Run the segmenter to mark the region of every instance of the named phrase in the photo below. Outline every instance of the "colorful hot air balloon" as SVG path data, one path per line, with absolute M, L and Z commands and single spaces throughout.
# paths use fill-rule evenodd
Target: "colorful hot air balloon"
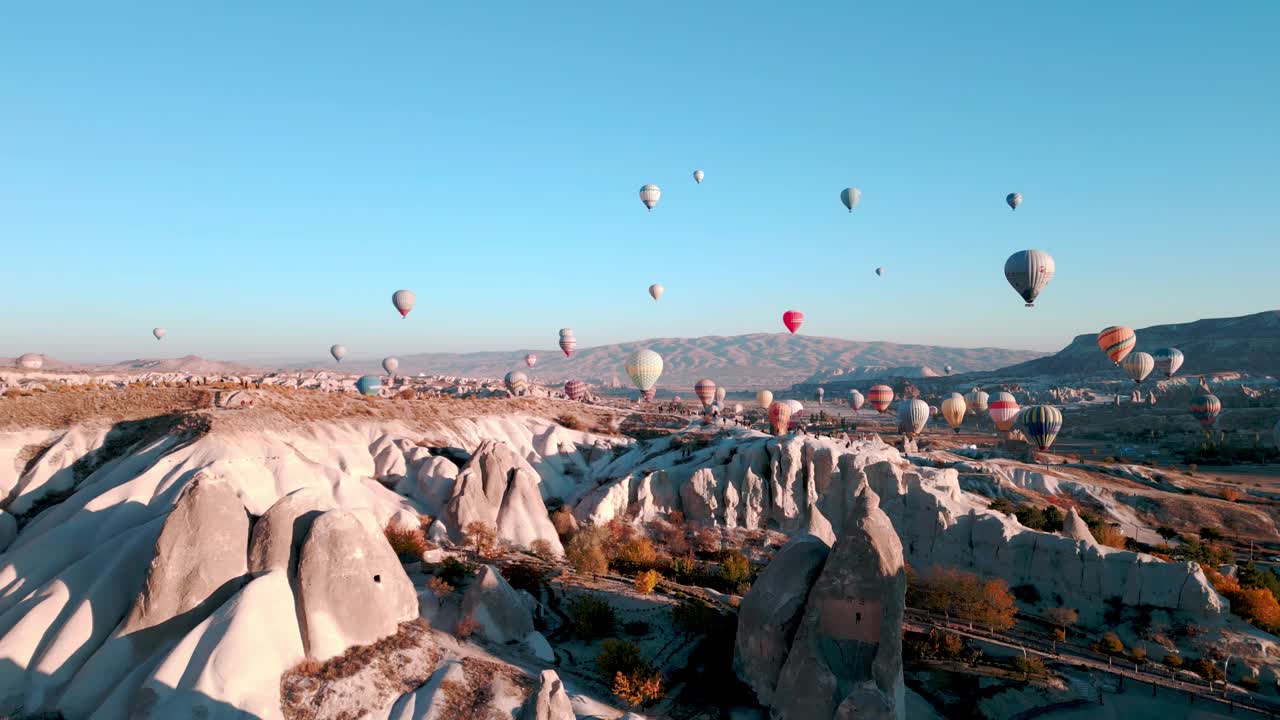
M 862 393 L 855 389 L 851 389 L 849 396 L 850 408 L 856 412 L 861 410 L 865 402 L 865 398 Z
M 566 357 L 571 357 L 577 344 L 577 342 L 572 330 L 568 328 L 560 329 L 559 346 Z
M 648 290 L 652 298 L 656 301 L 660 300 L 665 290 L 662 284 L 651 284 Z
M 718 386 L 715 390 L 715 401 L 719 403 L 723 403 L 727 395 L 727 391 L 723 386 Z
M 867 400 L 872 407 L 880 413 L 885 413 L 892 402 L 894 397 L 894 392 L 889 386 L 881 384 L 872 387 L 867 394 Z
M 1215 423 L 1221 411 L 1221 402 L 1216 396 L 1210 393 L 1204 393 L 1193 398 L 1190 405 L 1190 411 L 1193 416 L 1206 430 L 1210 429 Z
M 1021 411 L 1015 397 L 1010 393 L 1002 391 L 996 393 L 989 403 L 989 416 L 1000 432 L 1009 432 L 1013 427 Z
M 1136 344 L 1136 334 L 1131 328 L 1120 326 L 1109 326 L 1099 333 L 1097 343 L 1101 350 L 1118 366 L 1133 349 Z
M 646 207 L 650 211 L 658 204 L 661 194 L 659 186 L 652 184 L 646 184 L 640 189 L 639 193 L 641 201 Z
M 803 312 L 796 310 L 789 310 L 784 312 L 782 317 L 784 326 L 793 334 L 800 328 L 804 321 L 805 317 Z
M 793 413 L 791 407 L 786 403 L 782 401 L 774 401 L 768 407 L 768 415 L 771 426 L 775 435 L 782 435 L 787 431 Z
M 1006 260 L 1004 271 L 1007 281 L 1024 300 L 1027 307 L 1033 307 L 1035 300 L 1053 278 L 1055 271 L 1054 259 L 1047 253 L 1041 250 L 1029 249 L 1014 253 Z
M 385 371 L 390 375 L 394 375 L 399 365 L 398 359 L 394 357 L 387 357 L 382 361 L 382 365 Z
M 1155 362 L 1156 369 L 1170 379 L 1184 363 L 1184 355 L 1178 348 L 1163 348 L 1157 350 L 1152 354 Z
M 382 388 L 382 382 L 380 377 L 375 375 L 363 375 L 356 382 L 356 387 L 361 395 L 372 397 L 379 395 Z
M 528 390 L 528 379 L 525 373 L 518 371 L 510 371 L 504 377 L 504 383 L 509 392 L 513 395 L 520 396 L 525 395 Z
M 1022 194 L 1014 192 L 1016 193 L 1011 193 L 1006 196 L 1006 202 L 1012 210 L 1016 210 L 1022 201 Z
M 524 358 L 527 367 L 532 368 L 536 364 L 537 360 L 537 355 L 532 353 L 528 353 Z
M 167 330 L 162 327 L 153 328 L 153 334 L 156 340 L 160 340 L 164 338 L 167 334 Z
M 908 436 L 916 436 L 924 429 L 930 416 L 929 407 L 925 401 L 918 399 L 906 399 L 898 405 L 897 416 L 898 430 Z
M 1034 444 L 1042 451 L 1048 450 L 1055 440 L 1062 427 L 1063 421 L 1062 413 L 1055 407 L 1047 405 L 1036 405 L 1028 408 L 1021 412 L 1022 423 L 1028 440 Z
M 347 350 L 345 346 L 338 344 L 336 344 L 330 347 L 330 354 L 334 357 L 335 361 L 340 362 L 346 354 Z
M 653 389 L 663 370 L 663 361 L 660 355 L 654 351 L 642 348 L 635 351 L 626 361 L 624 365 L 625 370 L 636 387 L 643 392 Z
M 709 379 L 704 378 L 697 381 L 694 386 L 695 395 L 697 396 L 704 406 L 710 405 L 714 401 L 717 389 L 715 383 Z
M 883 267 L 877 267 L 875 271 L 875 273 L 878 277 L 882 277 L 883 276 L 885 271 Z
M 575 401 L 583 399 L 587 393 L 587 385 L 583 381 L 574 379 L 566 382 L 564 386 L 564 392 L 567 398 Z
M 773 401 L 773 393 L 768 390 L 761 390 L 757 392 L 756 398 L 759 405 L 763 408 L 767 409 Z
M 860 201 L 861 193 L 859 189 L 854 187 L 850 187 L 841 191 L 840 196 L 841 201 L 845 206 L 849 212 L 853 211 Z
M 1155 368 L 1155 361 L 1152 355 L 1144 352 L 1133 352 L 1125 358 L 1122 365 L 1125 372 L 1137 384 L 1141 384 L 1146 378 Z
M 24 369 L 37 370 L 42 368 L 44 360 L 43 356 L 33 353 L 26 353 L 17 358 L 16 363 L 17 366 Z
M 397 311 L 399 311 L 403 319 L 411 311 L 416 302 L 416 296 L 413 291 L 405 289 L 395 291 L 392 298 L 393 305 Z
M 982 413 L 987 411 L 988 407 L 989 393 L 976 388 L 965 395 L 966 405 L 969 410 L 975 413 Z
M 704 170 L 698 169 L 693 172 L 693 178 L 697 184 L 701 183 L 705 176 Z
M 953 392 L 941 403 L 941 412 L 945 420 L 955 432 L 958 434 L 966 411 L 966 404 L 962 395 L 958 393 Z

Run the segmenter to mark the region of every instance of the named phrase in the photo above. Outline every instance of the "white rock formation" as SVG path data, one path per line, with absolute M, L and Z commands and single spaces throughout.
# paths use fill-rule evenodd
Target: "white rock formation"
M 477 634 L 495 643 L 523 640 L 534 631 L 532 616 L 519 595 L 492 565 L 483 566 L 462 597 L 461 617 L 470 617 L 478 623 Z
M 570 699 L 557 673 L 553 670 L 543 670 L 538 679 L 536 689 L 521 710 L 517 720 L 576 720 Z

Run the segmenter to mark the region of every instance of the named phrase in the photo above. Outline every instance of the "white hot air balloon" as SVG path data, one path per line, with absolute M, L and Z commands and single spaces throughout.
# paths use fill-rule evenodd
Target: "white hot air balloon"
M 850 187 L 841 191 L 840 196 L 841 200 L 850 213 L 854 210 L 860 201 L 861 193 L 859 189 L 854 187 Z
M 413 291 L 405 289 L 395 291 L 392 298 L 393 305 L 404 319 L 416 304 L 416 296 Z
M 693 178 L 696 183 L 700 184 L 704 178 L 705 174 L 703 170 L 698 169 L 693 172 Z
M 382 361 L 382 365 L 385 371 L 390 375 L 395 375 L 399 365 L 398 359 L 394 357 L 387 357 Z
M 661 190 L 658 185 L 650 184 L 646 184 L 640 189 L 639 194 L 641 201 L 650 212 L 659 202 L 661 195 Z
M 155 327 L 152 332 L 156 340 L 160 340 L 164 338 L 167 334 L 167 330 L 162 327 Z
M 330 347 L 330 354 L 334 357 L 335 361 L 340 362 L 347 352 L 346 347 L 340 344 L 336 344 Z
M 666 290 L 662 284 L 654 284 L 650 285 L 648 291 L 652 298 L 656 301 L 660 300 Z
M 1022 202 L 1022 194 L 1015 192 L 1007 195 L 1006 198 L 1006 202 L 1012 210 L 1016 210 Z
M 756 396 L 757 402 L 761 407 L 766 409 L 773 403 L 773 393 L 768 390 L 759 390 Z

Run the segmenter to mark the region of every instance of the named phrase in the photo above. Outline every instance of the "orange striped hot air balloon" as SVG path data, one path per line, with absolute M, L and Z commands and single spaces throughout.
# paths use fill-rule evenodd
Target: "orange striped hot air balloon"
M 869 390 L 867 394 L 867 402 L 880 413 L 885 413 L 892 402 L 894 398 L 894 392 L 888 385 L 876 385 Z
M 775 435 L 782 435 L 787 431 L 792 414 L 792 409 L 790 405 L 783 401 L 775 401 L 768 407 L 768 414 L 771 426 Z
M 1110 326 L 1101 331 L 1098 336 L 1097 343 L 1100 348 L 1116 365 L 1120 365 L 1126 356 L 1132 351 L 1136 344 L 1136 335 L 1133 329 L 1123 326 Z

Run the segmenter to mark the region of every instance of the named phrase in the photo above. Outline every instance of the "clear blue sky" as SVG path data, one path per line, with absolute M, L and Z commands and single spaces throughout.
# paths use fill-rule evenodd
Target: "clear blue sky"
M 1248 313 L 1277 307 L 1280 281 L 1280 2 L 960 3 L 645 2 L 429 3 L 10 3 L 0 27 L 0 356 L 32 351 L 72 360 L 200 354 L 221 359 L 323 358 L 330 343 L 344 342 L 355 355 L 554 346 L 558 327 L 572 326 L 582 346 L 652 337 L 780 331 L 780 312 L 794 306 L 809 315 L 802 332 L 867 340 L 1058 349 L 1080 332 Z M 1059 273 L 1034 310 L 1027 310 L 1001 275 L 1008 254 L 1034 246 L 1054 254 Z M 401 286 L 416 290 L 420 305 L 402 322 L 388 299 Z M 657 210 L 646 214 L 636 192 L 651 181 L 665 190 Z M 845 213 L 837 193 L 850 184 L 864 191 L 857 213 Z M 1003 204 L 1010 190 L 1026 196 L 1017 214 Z M 659 305 L 645 294 L 651 281 L 668 288 Z M 148 334 L 156 324 L 171 331 L 161 347 Z

